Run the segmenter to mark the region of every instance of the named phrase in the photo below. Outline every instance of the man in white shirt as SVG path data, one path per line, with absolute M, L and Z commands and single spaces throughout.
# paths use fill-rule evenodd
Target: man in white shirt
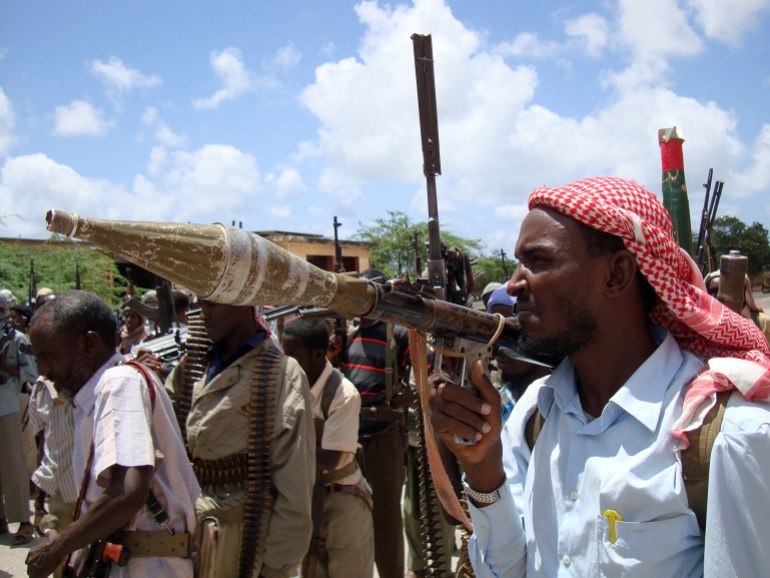
M 72 404 L 60 397 L 53 383 L 40 376 L 31 390 L 26 428 L 32 436 L 42 432 L 41 446 L 42 454 L 39 464 L 32 476 L 32 480 L 37 489 L 35 500 L 35 524 L 38 529 L 41 520 L 46 513 L 53 516 L 57 525 L 54 530 L 61 531 L 72 522 L 78 495 L 78 485 L 72 463 L 73 443 L 73 431 Z M 48 507 L 44 507 L 47 497 Z
M 529 576 L 752 576 L 770 567 L 770 550 L 764 544 L 770 528 L 770 502 L 765 485 L 770 476 L 770 348 L 756 325 L 711 298 L 694 263 L 675 241 L 669 215 L 654 196 L 632 181 L 605 176 L 578 181 L 557 189 L 539 188 L 532 193 L 515 251 L 520 264 L 508 284 L 523 328 L 519 346 L 524 353 L 536 351 L 566 357 L 550 376 L 530 386 L 501 430 L 498 396 L 478 365 L 473 372 L 481 398 L 437 380 L 431 424 L 463 464 L 475 531 L 470 553 L 478 578 Z M 704 538 L 683 480 L 683 453 L 716 400 L 716 392 L 733 390 L 711 452 Z M 535 445 L 524 431 L 540 419 L 541 426 Z M 477 444 L 462 446 L 454 442 L 454 434 Z
M 373 576 L 374 558 L 374 544 L 370 489 L 357 466 L 355 458 L 358 442 L 360 395 L 354 384 L 333 368 L 326 355 L 329 342 L 329 331 L 323 319 L 299 318 L 285 325 L 282 337 L 282 346 L 286 354 L 296 359 L 305 372 L 311 385 L 310 393 L 316 429 L 317 486 L 314 490 L 313 535 L 310 552 L 304 561 L 305 575 L 334 578 L 364 578 Z M 308 565 L 317 565 L 315 574 L 307 572 Z
M 115 351 L 116 321 L 110 309 L 98 296 L 82 291 L 69 291 L 38 309 L 30 326 L 32 346 L 43 374 L 56 383 L 60 393 L 72 402 L 74 429 L 74 468 L 77 477 L 83 480 L 80 491 L 83 499 L 79 518 L 51 540 L 30 551 L 27 561 L 29 577 L 43 577 L 51 573 L 66 556 L 105 538 L 124 547 L 130 554 L 127 565 L 122 567 L 112 564 L 112 577 L 192 577 L 193 570 L 190 558 L 190 537 L 195 525 L 194 503 L 200 490 L 185 452 L 170 402 L 163 388 L 151 372 L 123 363 L 123 357 Z

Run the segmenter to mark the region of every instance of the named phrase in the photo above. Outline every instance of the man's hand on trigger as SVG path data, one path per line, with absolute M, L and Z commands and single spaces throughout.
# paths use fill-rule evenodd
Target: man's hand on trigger
M 501 426 L 499 394 L 486 376 L 481 362 L 477 362 L 472 369 L 472 381 L 479 393 L 478 397 L 468 390 L 457 385 L 443 381 L 439 373 L 432 374 L 429 380 L 430 386 L 430 420 L 434 430 L 450 450 L 467 466 L 477 465 L 489 458 L 490 451 L 499 443 Z M 455 437 L 476 441 L 473 445 L 457 444 Z

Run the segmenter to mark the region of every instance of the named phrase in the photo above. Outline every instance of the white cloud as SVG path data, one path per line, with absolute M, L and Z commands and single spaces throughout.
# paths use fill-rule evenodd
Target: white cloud
M 293 211 L 291 205 L 274 205 L 268 207 L 268 211 L 272 218 L 287 219 L 293 217 Z
M 739 198 L 752 197 L 767 193 L 770 189 L 770 124 L 765 124 L 757 138 L 747 153 L 741 149 L 738 154 L 748 154 L 749 158 L 745 163 L 736 164 L 730 172 L 725 186 L 729 191 L 730 195 L 734 195 Z M 751 220 L 755 220 L 759 215 L 754 215 Z
M 565 32 L 568 36 L 577 40 L 582 46 L 587 54 L 594 58 L 598 58 L 607 45 L 609 38 L 609 25 L 606 19 L 595 13 L 590 13 L 568 21 L 565 24 Z
M 686 5 L 695 12 L 695 18 L 707 37 L 731 46 L 740 46 L 746 33 L 756 28 L 770 10 L 770 0 L 685 0 Z
M 637 56 L 656 57 L 689 57 L 700 53 L 704 47 L 703 41 L 692 28 L 688 22 L 686 12 L 681 9 L 677 3 L 670 0 L 619 0 L 619 27 L 623 39 Z
M 146 75 L 137 69 L 128 67 L 117 57 L 111 56 L 108 61 L 96 60 L 92 61 L 89 66 L 91 73 L 95 76 L 111 91 L 119 94 L 127 92 L 135 88 L 147 88 L 162 85 L 163 81 L 159 76 L 153 75 Z
M 244 221 L 246 227 L 259 216 L 258 201 L 265 191 L 254 157 L 227 145 L 207 145 L 193 152 L 167 151 L 159 146 L 153 149 L 145 174 L 136 175 L 129 190 L 121 184 L 81 175 L 71 168 L 41 154 L 8 158 L 0 170 L 0 195 L 24 220 L 20 222 L 7 222 L 6 226 L 12 226 L 15 234 L 35 238 L 46 238 L 44 218 L 47 210 L 57 208 L 97 218 L 208 223 L 216 220 L 228 224 L 234 219 Z
M 0 87 L 0 157 L 7 155 L 11 147 L 15 145 L 18 139 L 14 132 L 16 118 L 14 112 L 12 103 L 5 93 L 2 87 Z
M 289 44 L 278 49 L 273 60 L 273 65 L 283 70 L 287 70 L 296 66 L 301 60 L 301 52 L 295 47 L 293 43 L 289 43 Z
M 356 199 L 362 182 L 413 180 L 420 177 L 422 161 L 414 74 L 413 48 L 408 39 L 415 30 L 432 29 L 437 96 L 443 164 L 463 173 L 471 168 L 482 174 L 498 156 L 500 142 L 504 142 L 511 123 L 533 94 L 538 78 L 531 67 L 509 68 L 500 56 L 479 52 L 480 40 L 478 34 L 463 27 L 443 4 L 434 0 L 418 0 L 412 9 L 381 7 L 372 2 L 359 4 L 356 8 L 360 20 L 367 26 L 358 58 L 350 57 L 316 67 L 315 82 L 303 91 L 302 101 L 320 120 L 318 147 L 327 163 L 318 187 L 344 202 Z
M 202 221 L 207 222 L 215 218 L 228 223 L 234 218 L 245 220 L 263 189 L 262 180 L 254 157 L 228 145 L 216 145 L 210 144 L 192 152 L 180 151 L 168 152 L 161 148 L 154 148 L 148 167 L 147 175 L 138 175 L 134 183 L 134 190 L 139 198 L 155 206 L 144 210 L 152 210 L 155 214 L 169 220 Z
M 253 75 L 246 67 L 243 61 L 241 50 L 234 47 L 228 47 L 221 51 L 211 51 L 210 56 L 210 64 L 224 86 L 209 97 L 194 99 L 193 106 L 198 109 L 208 109 L 215 108 L 223 102 L 233 100 L 252 90 L 254 84 Z
M 279 174 L 269 173 L 265 175 L 265 185 L 274 191 L 275 195 L 280 197 L 294 196 L 305 191 L 306 187 L 299 171 L 295 168 L 287 168 L 282 170 Z
M 101 179 L 91 179 L 81 176 L 71 168 L 56 162 L 42 153 L 8 158 L 0 171 L 0 196 L 8 199 L 15 213 L 19 216 L 20 222 L 9 223 L 20 236 L 46 237 L 45 228 L 45 215 L 48 210 L 53 209 L 72 211 L 91 216 L 110 199 L 121 198 L 125 193 L 120 186 Z
M 544 59 L 556 56 L 563 52 L 563 46 L 557 42 L 553 41 L 543 41 L 538 37 L 537 33 L 531 32 L 523 32 L 518 34 L 512 41 L 502 43 L 497 47 L 496 51 L 503 56 L 511 56 L 519 58 L 525 58 Z
M 178 134 L 171 129 L 163 120 L 160 116 L 156 107 L 148 107 L 143 114 L 141 118 L 142 123 L 154 129 L 153 136 L 156 142 L 166 147 L 173 148 L 179 148 L 184 147 L 187 143 L 187 137 L 183 134 Z
M 74 100 L 69 104 L 55 107 L 53 135 L 68 137 L 73 136 L 97 136 L 104 135 L 113 126 L 112 122 L 103 120 L 104 112 L 85 100 Z

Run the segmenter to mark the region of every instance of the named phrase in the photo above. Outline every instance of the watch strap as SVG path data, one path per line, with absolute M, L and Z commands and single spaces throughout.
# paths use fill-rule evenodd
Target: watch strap
M 484 506 L 490 505 L 495 503 L 501 499 L 501 489 L 508 480 L 504 479 L 501 485 L 496 489 L 491 492 L 480 492 L 473 489 L 467 482 L 463 481 L 464 490 L 467 496 L 476 504 Z

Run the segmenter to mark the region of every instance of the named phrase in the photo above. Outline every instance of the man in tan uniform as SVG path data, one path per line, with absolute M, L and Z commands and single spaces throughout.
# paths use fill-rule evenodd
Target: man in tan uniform
M 253 307 L 227 305 L 201 301 L 202 314 L 209 337 L 214 343 L 209 354 L 205 378 L 195 384 L 187 424 L 188 449 L 203 492 L 195 507 L 200 529 L 200 576 L 286 578 L 300 563 L 308 547 L 311 534 L 311 500 L 315 469 L 315 439 L 308 386 L 305 375 L 295 360 L 284 355 L 257 321 Z

